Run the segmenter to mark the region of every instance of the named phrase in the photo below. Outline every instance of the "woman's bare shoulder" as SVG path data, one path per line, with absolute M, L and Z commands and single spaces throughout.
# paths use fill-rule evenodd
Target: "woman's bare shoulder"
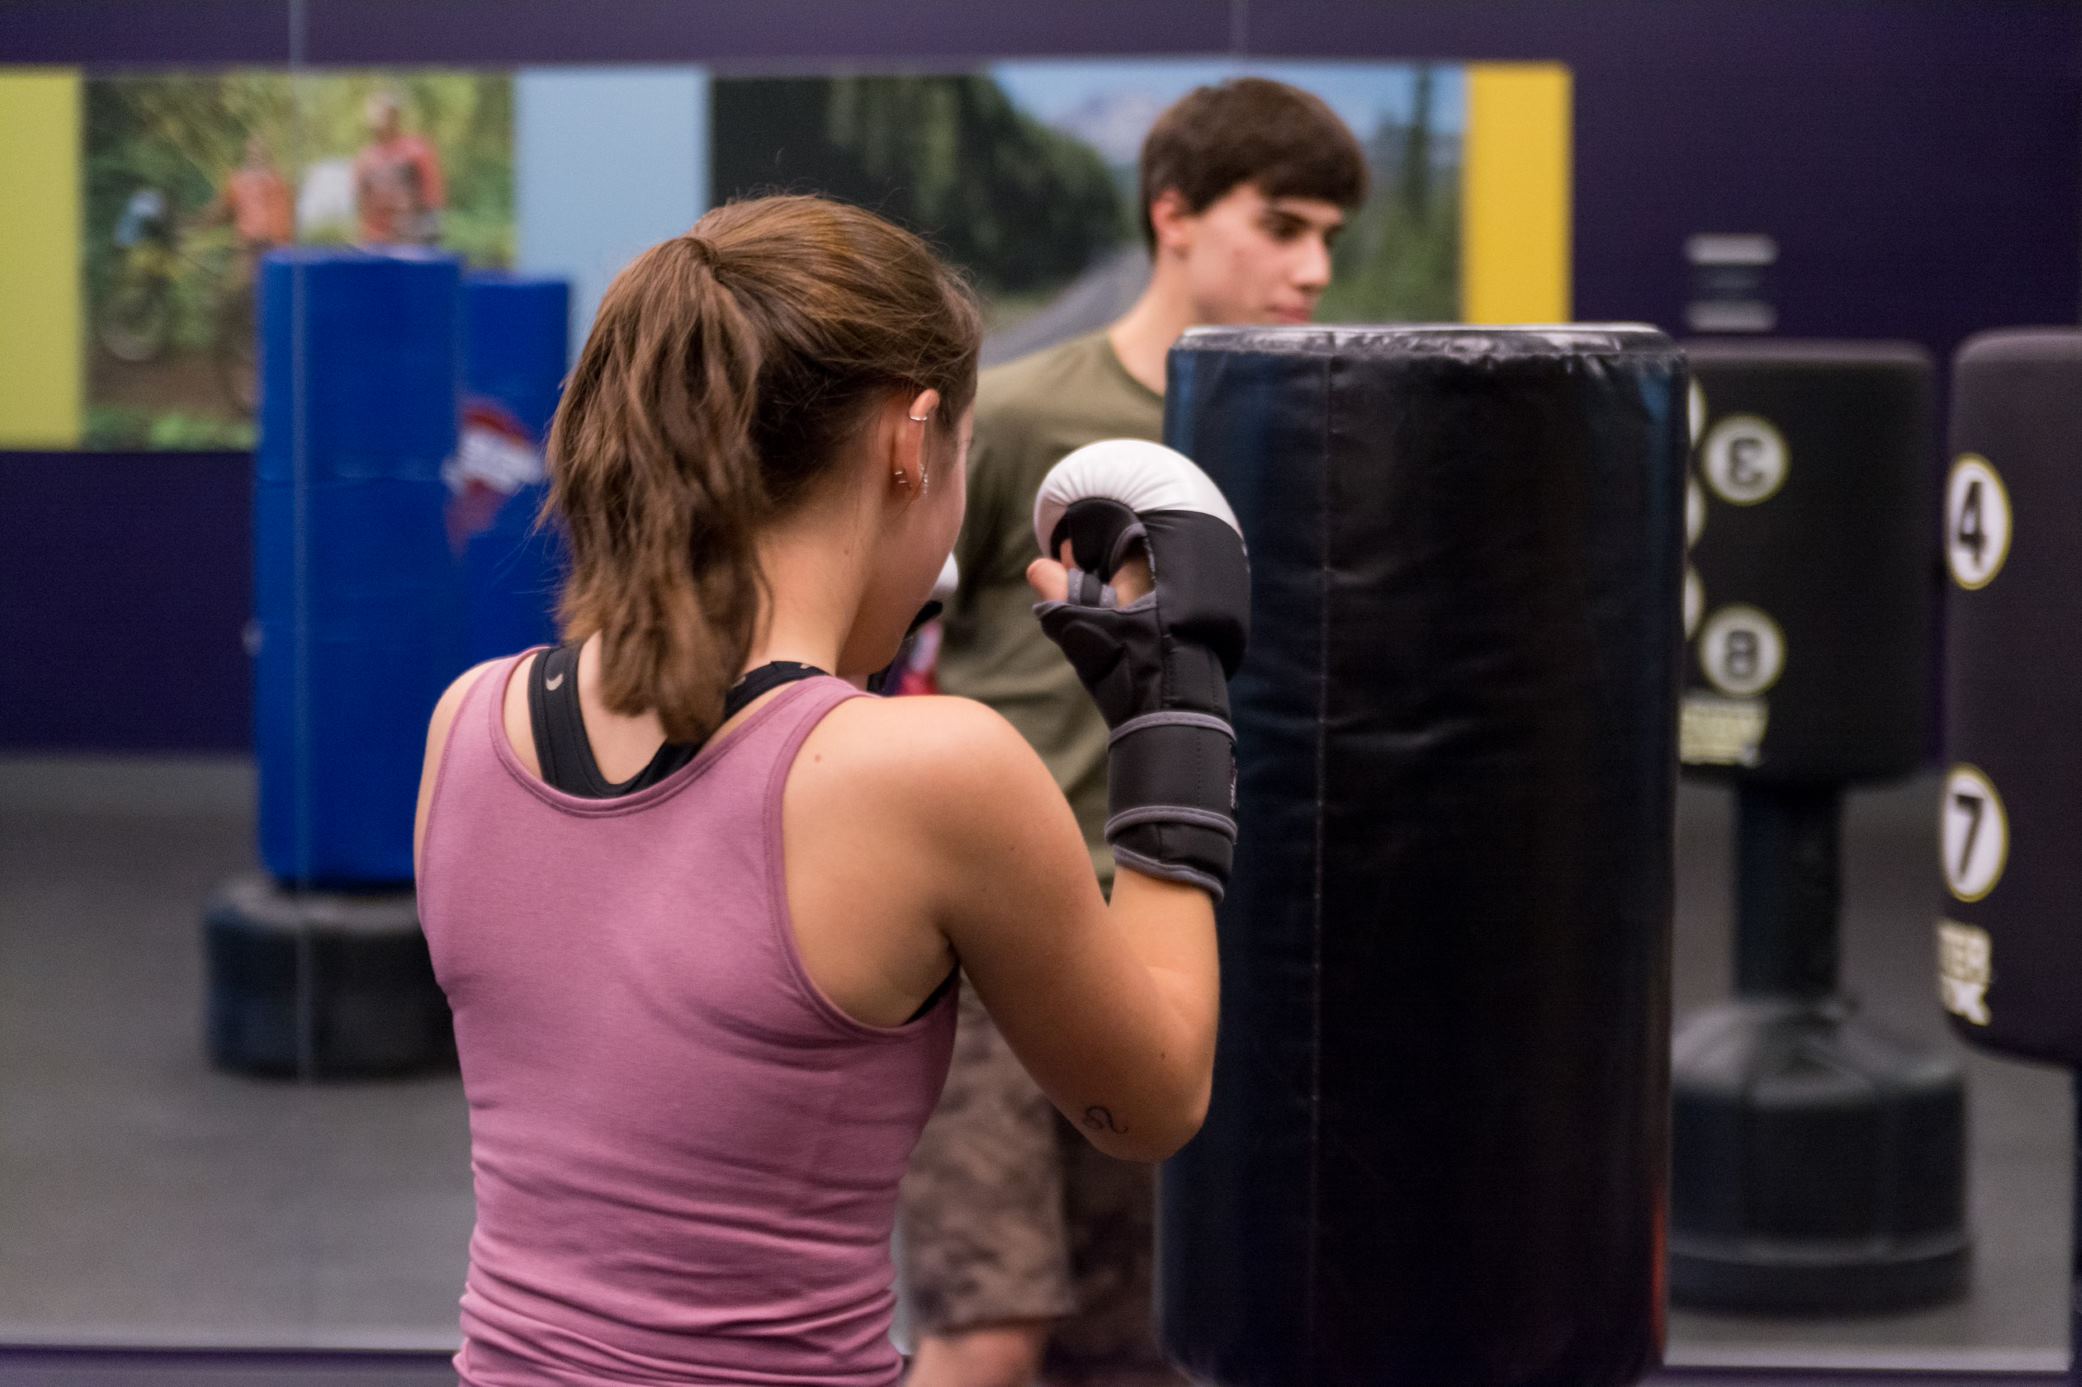
M 892 888 L 917 895 L 917 904 L 954 935 L 994 919 L 986 897 L 1008 890 L 1052 919 L 1063 913 L 1058 900 L 1093 888 L 1088 855 L 1074 817 L 1041 758 L 1003 716 L 980 703 L 950 696 L 851 699 L 832 710 L 803 746 L 791 772 L 787 790 L 803 830 L 851 844 L 881 865 Z
M 889 698 L 862 697 L 843 702 L 828 715 L 805 744 L 795 772 L 901 815 L 914 824 L 957 837 L 998 831 L 1000 817 L 1008 810 L 1017 816 L 1030 812 L 1036 803 L 1061 799 L 1053 780 L 1037 754 L 1003 716 L 978 701 L 949 696 L 906 696 Z
M 813 745 L 822 738 L 865 772 L 904 779 L 923 778 L 929 781 L 951 776 L 963 781 L 1004 768 L 1005 763 L 1036 759 L 1024 739 L 1002 715 L 978 701 L 951 696 L 855 697 L 837 706 L 812 737 Z

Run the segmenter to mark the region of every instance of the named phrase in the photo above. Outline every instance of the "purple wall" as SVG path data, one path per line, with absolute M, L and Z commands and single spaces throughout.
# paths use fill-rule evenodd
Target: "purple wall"
M 10 61 L 118 66 L 303 61 L 321 65 L 411 63 L 706 62 L 740 69 L 819 68 L 835 61 L 951 66 L 982 57 L 1226 52 L 1237 40 L 1251 56 L 1561 60 L 1576 71 L 1576 311 L 1579 317 L 1644 320 L 1680 328 L 1688 285 L 1681 244 L 1694 231 L 1768 232 L 1781 246 L 1775 291 L 1785 335 L 1911 338 L 1944 355 L 1975 329 L 2031 322 L 2074 322 L 2082 311 L 2082 2 L 2041 0 L 1258 0 L 1237 17 L 1230 0 L 1054 0 L 1042 5 L 980 5 L 971 0 L 761 0 L 760 4 L 688 6 L 684 0 L 505 0 L 495 11 L 459 0 L 305 0 L 306 33 L 293 43 L 287 7 L 232 0 L 137 6 L 132 0 L 13 0 L 0 8 L 0 52 Z M 39 560 L 1 559 L 0 640 L 22 666 L 59 659 L 80 683 L 71 709 L 49 709 L 9 674 L 14 709 L 0 746 L 243 746 L 248 693 L 237 641 L 247 602 L 244 499 L 227 511 L 227 459 L 0 459 L 0 512 L 35 530 L 47 513 L 106 531 L 57 544 L 29 538 Z M 156 702 L 96 686 L 110 677 L 81 656 L 94 631 L 122 632 L 132 656 L 124 671 L 190 669 L 187 695 Z M 149 539 L 155 529 L 234 557 L 197 582 L 192 549 Z M 126 602 L 148 604 L 151 621 L 122 619 Z
M 126 454 L 0 453 L 0 511 L 9 529 L 0 556 L 0 748 L 88 748 L 118 751 L 184 751 L 244 747 L 249 741 L 251 694 L 242 630 L 251 607 L 251 462 L 245 454 Z

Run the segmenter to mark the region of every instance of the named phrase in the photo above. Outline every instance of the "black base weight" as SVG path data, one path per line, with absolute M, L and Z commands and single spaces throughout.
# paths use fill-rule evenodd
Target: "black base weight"
M 283 1077 L 342 1079 L 401 1075 L 454 1063 L 453 1035 L 446 1000 L 434 977 L 411 890 L 356 893 L 290 890 L 259 873 L 237 877 L 223 885 L 205 910 L 203 926 L 208 978 L 207 1048 L 213 1064 L 232 1072 Z
M 1965 1293 L 1971 1249 L 1965 1225 L 1965 1098 L 1961 1068 L 1947 1055 L 1906 1044 L 1856 1018 L 1847 999 L 1748 997 L 1708 1009 L 1680 1028 L 1674 1048 L 1674 1156 L 1672 1189 L 1671 1298 L 1687 1306 L 1769 1312 L 1880 1311 L 1937 1303 Z

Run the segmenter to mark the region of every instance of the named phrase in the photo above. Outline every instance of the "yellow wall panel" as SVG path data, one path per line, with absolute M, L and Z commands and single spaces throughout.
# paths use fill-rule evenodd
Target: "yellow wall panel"
M 82 83 L 77 71 L 0 68 L 0 305 L 4 305 L 6 328 L 0 335 L 0 447 L 76 447 L 81 436 L 83 379 L 80 237 Z
M 1467 127 L 1463 172 L 1462 313 L 1468 323 L 1564 323 L 1571 318 L 1572 86 L 1569 69 L 1555 64 L 1470 65 L 1467 76 Z

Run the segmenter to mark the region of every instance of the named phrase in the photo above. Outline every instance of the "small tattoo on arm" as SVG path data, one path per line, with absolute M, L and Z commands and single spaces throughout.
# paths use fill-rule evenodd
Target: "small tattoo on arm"
M 1083 1125 L 1095 1131 L 1104 1131 L 1115 1134 L 1127 1134 L 1129 1130 L 1126 1126 L 1118 1123 L 1109 1109 L 1103 1106 L 1091 1105 L 1085 1110 Z

